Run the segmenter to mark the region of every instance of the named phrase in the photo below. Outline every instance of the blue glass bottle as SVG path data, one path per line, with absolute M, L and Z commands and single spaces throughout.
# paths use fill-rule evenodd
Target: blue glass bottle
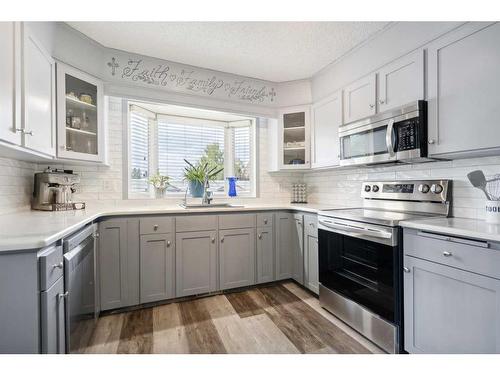
M 229 177 L 227 178 L 229 187 L 228 188 L 228 196 L 232 197 L 236 197 L 237 196 L 236 185 L 237 177 Z

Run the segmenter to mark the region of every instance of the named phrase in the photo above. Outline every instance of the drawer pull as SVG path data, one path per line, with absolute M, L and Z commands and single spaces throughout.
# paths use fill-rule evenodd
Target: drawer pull
M 268 223 L 268 219 L 264 219 L 264 224 L 267 224 Z
M 406 273 L 410 273 L 410 269 L 407 267 L 403 267 L 403 271 Z
M 156 223 L 153 227 L 153 230 L 156 231 L 158 230 L 158 226 Z
M 443 256 L 447 257 L 451 257 L 452 255 L 452 253 L 447 251 L 443 251 Z
M 53 270 L 54 269 L 56 268 L 63 269 L 63 262 L 60 262 L 60 263 L 52 265 Z

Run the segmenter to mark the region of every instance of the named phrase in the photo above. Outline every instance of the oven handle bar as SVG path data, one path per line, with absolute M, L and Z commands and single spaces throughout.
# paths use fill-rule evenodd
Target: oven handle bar
M 340 230 L 349 236 L 349 232 L 359 234 L 365 235 L 371 237 L 386 239 L 392 239 L 392 233 L 390 232 L 381 231 L 364 228 L 355 226 L 345 225 L 328 221 L 319 220 L 319 224 L 331 229 Z
M 392 139 L 392 135 L 394 127 L 394 119 L 390 119 L 388 123 L 386 135 L 386 143 L 388 152 L 391 158 L 395 156 L 393 140 Z

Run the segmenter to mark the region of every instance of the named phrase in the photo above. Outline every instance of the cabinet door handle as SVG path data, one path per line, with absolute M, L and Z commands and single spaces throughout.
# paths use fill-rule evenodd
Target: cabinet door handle
M 156 231 L 158 230 L 158 225 L 156 224 L 154 225 L 153 226 L 153 230 Z
M 443 256 L 447 257 L 451 257 L 453 254 L 451 252 L 447 251 L 443 251 Z
M 432 144 L 431 145 L 435 143 L 435 140 L 433 139 L 429 139 L 428 142 L 428 144 Z
M 63 262 L 60 262 L 60 263 L 52 265 L 53 270 L 54 269 L 56 268 L 63 269 Z
M 375 106 L 375 104 L 369 104 L 370 109 L 373 109 Z
M 268 220 L 266 219 L 264 219 L 264 224 L 267 224 L 268 222 Z
M 379 104 L 381 104 L 381 105 L 385 103 L 385 101 L 383 100 L 379 100 Z
M 67 290 L 66 292 L 61 294 L 62 293 L 58 294 L 58 299 L 60 300 L 64 299 L 68 297 L 69 293 Z
M 224 242 L 224 236 L 221 237 L 221 242 Z
M 258 238 L 261 239 L 262 239 L 262 234 L 258 234 Z
M 407 267 L 403 267 L 403 271 L 406 273 L 410 273 L 410 269 Z
M 18 132 L 23 133 L 24 131 L 24 129 L 20 128 L 15 128 L 15 132 Z
M 215 242 L 215 238 L 213 236 L 211 239 L 212 244 L 213 243 Z
M 167 247 L 170 247 L 171 245 L 171 241 L 167 241 Z

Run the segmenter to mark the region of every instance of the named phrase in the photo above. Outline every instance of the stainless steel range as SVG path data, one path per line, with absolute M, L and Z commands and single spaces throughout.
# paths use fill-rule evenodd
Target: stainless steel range
M 450 205 L 450 180 L 418 180 L 414 181 L 398 181 L 364 182 L 362 188 L 363 207 L 359 208 L 320 211 L 318 219 L 319 237 L 319 276 L 320 286 L 319 297 L 321 305 L 386 351 L 392 353 L 403 352 L 403 334 L 402 231 L 398 222 L 433 216 L 448 216 Z

